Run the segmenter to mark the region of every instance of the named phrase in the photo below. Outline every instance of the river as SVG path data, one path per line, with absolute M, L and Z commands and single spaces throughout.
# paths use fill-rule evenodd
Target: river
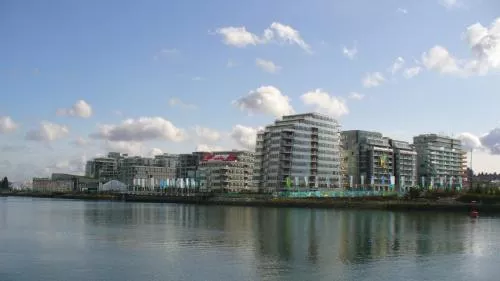
M 468 280 L 498 280 L 500 261 L 500 217 L 481 217 L 477 220 L 468 218 L 466 213 L 411 213 L 379 211 L 241 207 L 82 201 L 0 197 L 0 281 L 44 280 L 53 281 L 104 280 L 108 281 L 141 280 L 301 280 Z

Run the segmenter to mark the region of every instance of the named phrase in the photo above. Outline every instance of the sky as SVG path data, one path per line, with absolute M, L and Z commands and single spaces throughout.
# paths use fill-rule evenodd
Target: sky
M 385 136 L 410 141 L 413 136 L 423 133 L 438 133 L 460 138 L 472 150 L 474 171 L 500 172 L 500 82 L 500 2 L 496 0 L 350 0 L 298 0 L 294 1 L 276 0 L 229 1 L 225 0 L 201 1 L 188 0 L 154 1 L 108 0 L 66 1 L 4 0 L 0 5 L 0 174 L 19 181 L 56 172 L 83 173 L 85 161 L 112 151 L 148 156 L 164 153 L 187 153 L 198 150 L 253 149 L 257 130 L 286 114 L 316 111 L 336 117 L 345 129 L 380 130 Z

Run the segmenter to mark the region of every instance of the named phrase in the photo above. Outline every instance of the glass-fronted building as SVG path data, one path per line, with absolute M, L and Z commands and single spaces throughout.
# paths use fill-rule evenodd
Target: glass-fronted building
M 256 186 L 263 190 L 276 190 L 291 184 L 296 188 L 332 188 L 341 186 L 340 147 L 340 126 L 336 119 L 317 113 L 300 114 L 285 116 L 280 120 L 276 120 L 272 125 L 266 126 L 264 130 L 259 132 L 257 136 L 255 157 L 254 180 Z

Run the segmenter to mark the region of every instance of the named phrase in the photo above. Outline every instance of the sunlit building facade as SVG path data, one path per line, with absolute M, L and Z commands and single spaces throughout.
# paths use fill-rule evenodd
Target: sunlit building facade
M 257 134 L 254 176 L 255 185 L 262 190 L 275 190 L 284 187 L 287 181 L 291 180 L 296 188 L 332 188 L 341 186 L 340 145 L 340 125 L 336 120 L 328 116 L 316 113 L 301 114 L 285 116 Z

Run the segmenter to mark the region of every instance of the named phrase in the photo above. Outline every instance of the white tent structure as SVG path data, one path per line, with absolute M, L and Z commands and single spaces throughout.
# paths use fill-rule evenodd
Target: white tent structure
M 117 180 L 112 180 L 102 185 L 102 189 L 101 187 L 100 191 L 127 191 L 127 185 Z

